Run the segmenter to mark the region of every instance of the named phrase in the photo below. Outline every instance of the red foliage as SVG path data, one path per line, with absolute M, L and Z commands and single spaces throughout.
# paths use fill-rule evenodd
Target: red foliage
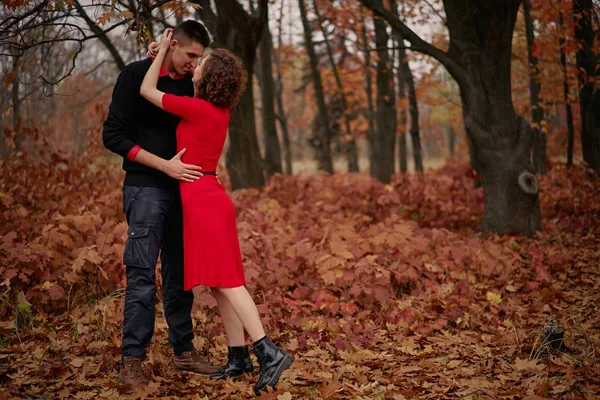
M 589 396 L 600 388 L 600 378 L 593 364 L 593 348 L 600 343 L 598 315 L 591 306 L 598 302 L 598 224 L 600 220 L 600 184 L 581 167 L 554 166 L 540 184 L 544 231 L 532 239 L 476 233 L 482 210 L 482 189 L 474 189 L 469 167 L 454 161 L 422 176 L 397 175 L 391 185 L 384 185 L 362 174 L 275 176 L 263 190 L 252 189 L 231 193 L 238 212 L 238 228 L 249 286 L 271 335 L 297 356 L 299 361 L 279 386 L 284 398 L 306 398 L 316 391 L 327 398 L 355 398 L 362 396 L 454 398 L 466 396 L 483 387 L 498 396 L 561 396 L 576 390 Z M 8 331 L 19 324 L 13 305 L 22 291 L 32 305 L 37 327 L 22 328 L 19 337 L 9 335 L 10 353 L 0 352 L 0 377 L 9 383 L 1 394 L 33 397 L 39 387 L 31 383 L 32 376 L 43 381 L 46 392 L 61 398 L 74 394 L 117 397 L 115 364 L 119 357 L 123 298 L 119 293 L 107 294 L 124 285 L 121 259 L 126 230 L 121 209 L 120 176 L 112 164 L 89 164 L 79 161 L 52 166 L 28 164 L 16 159 L 1 164 L 0 207 L 4 221 L 0 229 L 0 281 L 8 282 L 10 297 L 3 305 L 0 330 Z M 148 352 L 148 363 L 158 381 L 145 394 L 154 397 L 240 398 L 251 394 L 250 382 L 209 382 L 201 379 L 186 381 L 169 368 L 166 323 L 159 317 L 154 343 Z M 208 295 L 198 299 L 195 314 L 198 335 L 195 345 L 219 363 L 224 357 L 226 339 L 212 300 Z M 545 361 L 528 360 L 536 335 L 550 314 L 556 316 L 564 327 L 572 355 L 555 355 Z M 566 385 L 554 385 L 549 377 L 561 376 Z M 19 374 L 12 373 L 18 361 Z

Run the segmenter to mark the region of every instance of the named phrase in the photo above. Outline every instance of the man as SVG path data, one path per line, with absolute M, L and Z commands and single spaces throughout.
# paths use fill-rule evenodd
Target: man
M 126 287 L 120 376 L 123 382 L 134 387 L 147 385 L 149 381 L 141 365 L 154 330 L 155 306 L 155 267 L 160 251 L 162 271 L 164 312 L 169 329 L 169 339 L 174 351 L 173 363 L 178 370 L 210 375 L 220 372 L 222 368 L 206 365 L 192 345 L 193 335 L 191 316 L 193 293 L 183 291 L 183 259 L 182 212 L 177 180 L 193 181 L 201 175 L 199 167 L 182 163 L 181 156 L 185 150 L 177 154 L 175 133 L 179 118 L 165 112 L 140 96 L 140 89 L 144 76 L 152 63 L 151 59 L 130 63 L 120 74 L 115 85 L 107 119 L 104 124 L 103 141 L 106 148 L 123 157 L 123 168 L 126 172 L 123 190 L 124 210 L 129 227 L 123 262 L 126 267 Z M 210 44 L 210 36 L 202 23 L 187 20 L 175 28 L 169 52 L 162 65 L 158 88 L 164 92 L 193 97 L 194 91 L 191 76 L 199 59 Z

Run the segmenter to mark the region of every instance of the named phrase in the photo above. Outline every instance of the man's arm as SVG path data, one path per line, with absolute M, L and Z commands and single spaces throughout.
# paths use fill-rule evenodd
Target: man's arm
M 132 103 L 137 95 L 139 89 L 134 88 L 133 72 L 127 69 L 121 72 L 118 78 L 114 88 L 107 118 L 104 124 L 102 133 L 104 146 L 109 150 L 125 158 L 132 150 L 137 145 L 130 139 L 130 132 L 133 127 L 132 114 Z
M 133 128 L 132 108 L 131 104 L 139 92 L 139 88 L 135 85 L 132 71 L 124 69 L 119 76 L 114 88 L 108 116 L 103 127 L 103 142 L 105 147 L 116 154 L 160 171 L 175 179 L 192 182 L 202 175 L 200 172 L 201 168 L 197 166 L 181 163 L 181 157 L 184 153 L 185 149 L 170 160 L 163 159 L 143 149 L 131 140 L 130 133 Z
M 160 171 L 175 179 L 187 182 L 193 182 L 202 176 L 201 167 L 181 162 L 181 158 L 187 149 L 182 149 L 179 153 L 170 160 L 166 160 L 155 155 L 145 150 L 140 148 L 135 158 L 135 161 Z

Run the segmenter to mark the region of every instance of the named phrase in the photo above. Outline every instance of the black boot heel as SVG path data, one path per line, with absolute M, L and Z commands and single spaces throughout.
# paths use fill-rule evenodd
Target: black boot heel
M 245 373 L 254 373 L 254 368 L 250 356 L 248 346 L 238 346 L 234 347 L 228 347 L 228 361 L 221 373 L 217 374 L 211 375 L 211 379 L 221 380 L 230 377 L 237 377 L 242 375 Z
M 285 351 L 271 342 L 266 336 L 254 344 L 252 348 L 258 359 L 259 367 L 259 379 L 254 387 L 255 395 L 260 395 L 261 391 L 266 391 L 267 386 L 275 387 L 284 371 L 290 367 L 294 361 L 293 357 Z

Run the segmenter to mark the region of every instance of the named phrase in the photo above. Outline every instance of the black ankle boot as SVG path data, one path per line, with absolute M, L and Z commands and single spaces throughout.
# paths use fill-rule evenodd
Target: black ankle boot
M 259 378 L 254 388 L 256 395 L 260 395 L 260 391 L 266 391 L 267 386 L 275 387 L 282 373 L 292 365 L 294 358 L 285 351 L 271 342 L 266 336 L 264 338 L 254 343 L 252 349 L 257 357 L 259 365 Z
M 250 356 L 248 346 L 238 346 L 234 347 L 228 347 L 228 361 L 220 374 L 211 375 L 211 378 L 219 380 L 229 377 L 234 377 L 239 376 L 245 373 L 252 373 L 254 369 Z

